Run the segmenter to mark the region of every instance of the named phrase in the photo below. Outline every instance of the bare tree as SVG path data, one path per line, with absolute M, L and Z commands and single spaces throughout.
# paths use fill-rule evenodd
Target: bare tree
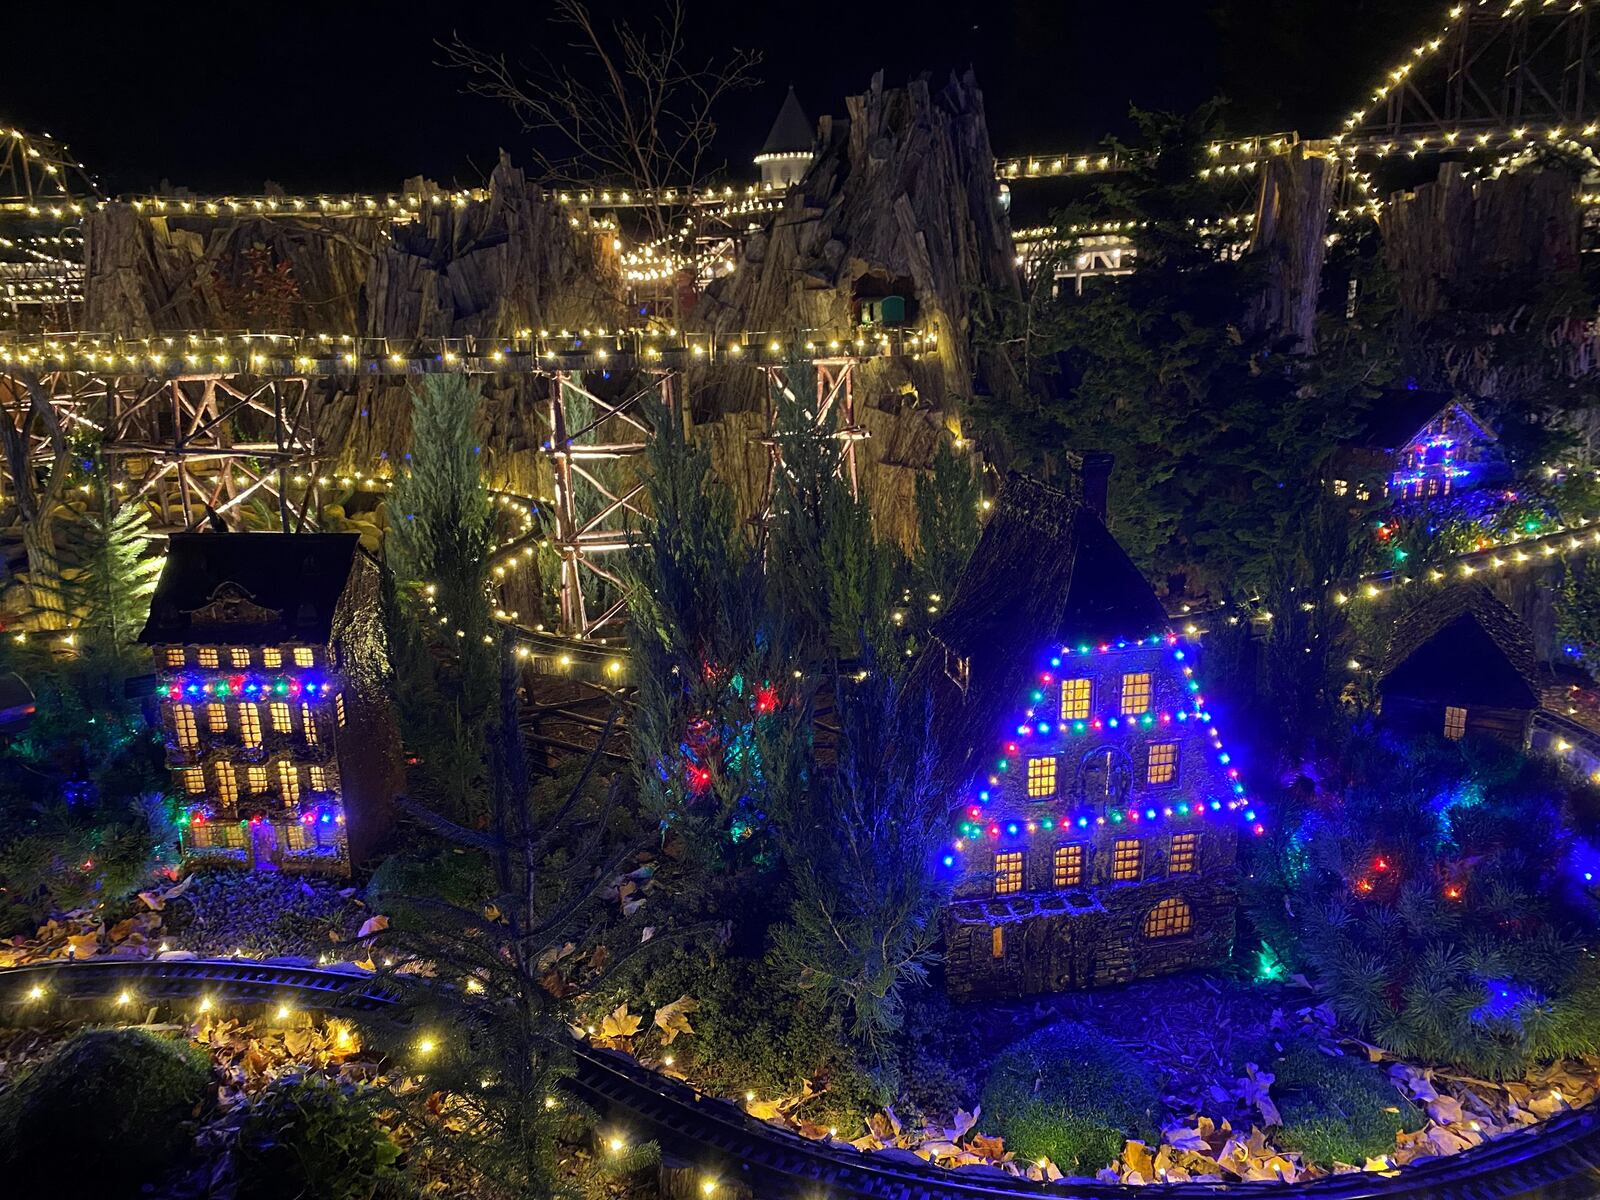
M 440 44 L 446 54 L 445 65 L 468 73 L 468 91 L 509 104 L 529 133 L 546 135 L 532 148 L 535 165 L 550 182 L 626 189 L 658 196 L 703 186 L 717 129 L 714 111 L 728 95 L 755 86 L 759 52 L 734 49 L 724 58 L 691 59 L 685 32 L 686 16 L 683 0 L 667 0 L 650 26 L 640 27 L 623 18 L 607 24 L 595 17 L 585 0 L 554 0 L 550 21 L 572 35 L 565 55 L 542 54 L 529 66 L 509 63 L 506 57 L 475 48 L 457 36 Z M 643 209 L 655 236 L 670 228 L 673 204 Z

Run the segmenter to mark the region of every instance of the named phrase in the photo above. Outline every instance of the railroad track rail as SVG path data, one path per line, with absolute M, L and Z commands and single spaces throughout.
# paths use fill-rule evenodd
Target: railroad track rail
M 1390 1174 L 1354 1173 L 1305 1183 L 1167 1184 L 1154 1188 L 1069 1180 L 1049 1184 L 1018 1180 L 988 1166 L 950 1170 L 931 1166 L 907 1151 L 864 1152 L 800 1136 L 750 1117 L 737 1104 L 701 1093 L 683 1081 L 664 1077 L 620 1053 L 580 1044 L 570 1089 L 631 1138 L 657 1140 L 666 1163 L 691 1167 L 716 1184 L 714 1195 L 730 1195 L 736 1184 L 760 1200 L 998 1200 L 1045 1196 L 1085 1200 L 1581 1200 L 1600 1197 L 1600 1110 L 1592 1107 L 1564 1113 L 1455 1156 L 1419 1163 Z M 370 975 L 288 961 L 103 959 L 76 963 L 48 963 L 0 970 L 0 1023 L 9 1023 L 41 1007 L 97 1001 L 114 1006 L 125 992 L 141 1005 L 198 1001 L 205 997 L 234 1004 L 288 1004 L 298 1010 L 372 1015 L 394 1010 L 400 994 L 390 983 Z

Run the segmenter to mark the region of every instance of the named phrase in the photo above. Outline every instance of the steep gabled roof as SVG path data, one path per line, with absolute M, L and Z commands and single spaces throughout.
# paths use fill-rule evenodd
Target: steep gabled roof
M 207 533 L 173 535 L 152 601 L 150 615 L 139 640 L 147 644 L 236 643 L 250 645 L 290 642 L 329 643 L 337 606 L 350 578 L 359 541 L 356 534 Z
M 1479 431 L 1485 441 L 1498 440 L 1491 424 L 1484 420 L 1465 400 L 1442 392 L 1410 391 L 1396 391 L 1386 392 L 1373 409 L 1363 444 L 1374 448 L 1392 452 L 1404 447 L 1426 426 L 1451 407 L 1456 407 Z
M 929 694 L 941 748 L 942 769 L 959 776 L 969 755 L 992 742 L 996 721 L 1013 707 L 1042 649 L 1050 645 L 1140 638 L 1167 627 L 1169 618 L 1150 585 L 1107 529 L 1101 517 L 1083 501 L 1081 482 L 1076 476 L 1068 492 L 1030 478 L 1012 474 L 997 495 L 994 510 L 939 622 L 907 682 L 907 695 Z M 970 672 L 964 695 L 952 695 L 946 677 L 946 654 L 967 660 Z
M 815 127 L 802 108 L 791 85 L 759 155 L 811 153 L 815 138 Z
M 1447 586 L 1403 615 L 1395 624 L 1379 685 L 1380 691 L 1441 703 L 1535 709 L 1541 704 L 1542 678 L 1533 648 L 1532 634 L 1524 622 L 1485 587 L 1475 584 Z

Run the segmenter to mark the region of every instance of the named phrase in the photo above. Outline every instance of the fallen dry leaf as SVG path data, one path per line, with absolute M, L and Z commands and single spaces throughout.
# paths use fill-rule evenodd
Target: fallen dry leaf
M 653 1019 L 653 1024 L 662 1030 L 662 1045 L 669 1045 L 681 1034 L 691 1034 L 695 1032 L 688 1019 L 688 1014 L 697 1010 L 699 1006 L 698 1001 L 685 994 L 677 1000 L 656 1010 Z
M 636 1034 L 642 1025 L 642 1017 L 629 1013 L 628 1004 L 624 1002 L 606 1016 L 602 1022 L 599 1036 L 606 1040 L 618 1040 L 630 1038 Z

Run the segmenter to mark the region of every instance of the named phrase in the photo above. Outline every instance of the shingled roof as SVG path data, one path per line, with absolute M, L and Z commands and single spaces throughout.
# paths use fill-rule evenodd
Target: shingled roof
M 815 140 L 815 127 L 802 108 L 791 85 L 759 155 L 780 154 L 810 154 Z
M 1395 624 L 1379 685 L 1380 691 L 1437 703 L 1535 709 L 1541 704 L 1541 675 L 1533 647 L 1532 633 L 1523 621 L 1483 585 L 1450 585 L 1409 610 Z
M 217 642 L 256 645 L 293 642 L 328 644 L 339 601 L 350 579 L 360 537 L 354 534 L 209 533 L 172 535 L 140 642 L 147 644 L 191 644 Z
M 1075 476 L 1065 491 L 1035 479 L 1013 474 L 1004 483 L 976 548 L 907 683 L 907 694 L 929 693 L 941 748 L 941 767 L 957 777 L 970 754 L 991 741 L 998 721 L 1014 707 L 1042 650 L 1049 645 L 1140 638 L 1167 627 L 1169 618 L 1151 586 L 1107 529 L 1101 516 L 1084 500 L 1081 476 Z M 968 660 L 970 676 L 963 696 L 946 679 L 946 654 Z

